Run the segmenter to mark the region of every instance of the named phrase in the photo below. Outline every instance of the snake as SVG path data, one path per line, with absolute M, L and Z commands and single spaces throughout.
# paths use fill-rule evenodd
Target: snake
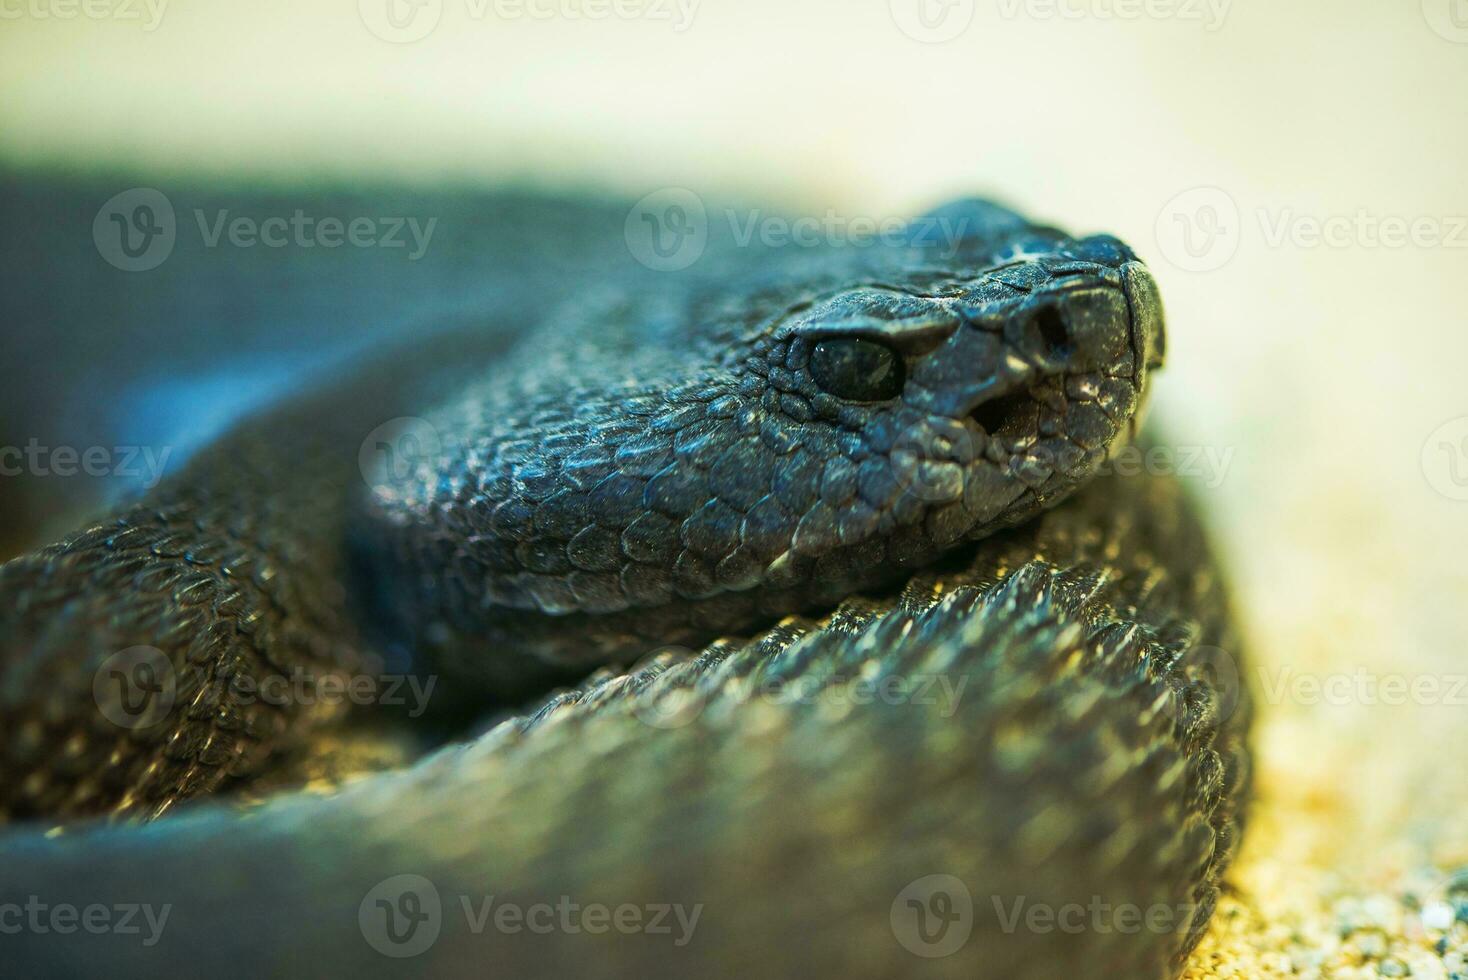
M 0 565 L 0 870 L 0 946 L 22 975 L 155 976 L 164 969 L 227 975 L 461 976 L 1176 976 L 1210 920 L 1242 832 L 1249 785 L 1249 708 L 1226 583 L 1193 502 L 1175 477 L 1117 466 L 1119 454 L 1148 446 L 1143 405 L 1165 352 L 1162 300 L 1148 267 L 1115 236 L 1075 237 L 973 197 L 864 238 L 762 245 L 711 237 L 694 262 L 604 266 L 522 283 L 514 303 L 397 337 L 236 423 L 155 487 L 59 540 Z M 529 222 L 507 248 L 546 256 L 566 228 Z M 394 708 L 387 678 L 426 697 L 422 713 Z

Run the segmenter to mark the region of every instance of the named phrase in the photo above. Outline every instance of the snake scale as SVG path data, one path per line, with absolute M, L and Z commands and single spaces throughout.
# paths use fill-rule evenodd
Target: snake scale
M 1163 360 L 1162 310 L 1150 274 L 1111 236 L 1076 239 L 984 201 L 963 200 L 878 241 L 745 249 L 718 242 L 686 271 L 587 277 L 394 345 L 239 423 L 147 494 L 60 541 L 0 565 L 0 654 L 4 781 L 0 785 L 0 946 L 23 975 L 154 976 L 167 970 L 233 975 L 780 976 L 1173 976 L 1207 923 L 1238 840 L 1248 785 L 1248 694 L 1220 681 L 1197 651 L 1236 648 L 1224 586 L 1185 494 L 1171 477 L 1112 473 L 1105 460 L 1137 435 L 1148 376 Z M 289 678 L 305 691 L 404 672 L 436 685 L 426 718 L 325 696 L 259 697 L 268 680 Z M 122 929 L 19 927 L 28 905 L 168 909 L 151 944 Z M 127 714 L 129 680 L 150 682 L 142 720 Z M 541 255 L 557 245 L 532 229 L 510 247 Z

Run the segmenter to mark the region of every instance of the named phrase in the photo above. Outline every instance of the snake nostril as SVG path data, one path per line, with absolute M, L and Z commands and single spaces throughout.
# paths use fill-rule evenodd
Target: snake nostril
M 1047 356 L 1054 358 L 1063 358 L 1070 353 L 1070 340 L 1069 331 L 1063 314 L 1057 306 L 1045 306 L 1037 312 L 1035 322 Z
M 1018 391 L 983 402 L 970 411 L 969 417 L 981 427 L 987 435 L 992 436 L 1004 430 L 1009 423 L 1017 418 L 1025 407 L 1033 403 L 1033 399 L 1025 391 Z

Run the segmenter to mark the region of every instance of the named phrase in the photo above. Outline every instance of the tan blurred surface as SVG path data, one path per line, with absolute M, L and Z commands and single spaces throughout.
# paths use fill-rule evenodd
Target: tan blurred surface
M 1468 4 L 1461 0 L 1213 0 L 1061 0 L 1062 16 L 1043 0 L 959 0 L 937 31 L 962 30 L 941 44 L 910 37 L 912 0 L 702 0 L 682 30 L 676 6 L 670 19 L 512 18 L 466 0 L 428 0 L 433 29 L 412 44 L 383 41 L 381 9 L 349 2 L 168 2 L 153 27 L 141 1 L 138 20 L 52 17 L 64 0 L 8 0 L 0 38 L 0 160 L 37 165 L 91 161 L 148 171 L 216 172 L 288 179 L 317 173 L 595 184 L 637 196 L 667 185 L 845 216 L 906 215 L 952 193 L 989 192 L 1073 230 L 1112 230 L 1152 260 L 1169 307 L 1172 350 L 1153 410 L 1171 442 L 1205 452 L 1195 488 L 1219 532 L 1253 641 L 1248 677 L 1262 701 L 1259 818 L 1234 877 L 1240 892 L 1194 960 L 1192 976 L 1461 974 L 1468 923 L 1432 930 L 1442 878 L 1468 862 L 1468 619 L 1463 614 L 1468 504 L 1468 346 L 1461 284 L 1468 269 Z M 1386 218 L 1416 240 L 1392 243 L 1370 225 Z M 1312 241 L 1311 221 L 1328 224 L 1333 241 Z

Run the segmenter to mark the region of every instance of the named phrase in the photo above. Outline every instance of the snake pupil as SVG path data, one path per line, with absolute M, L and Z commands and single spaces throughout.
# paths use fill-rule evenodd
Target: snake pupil
M 878 342 L 856 338 L 836 338 L 819 342 L 813 347 L 810 360 L 810 370 L 815 381 L 824 391 L 841 398 L 856 401 L 882 401 L 894 398 L 901 394 L 905 383 L 905 369 L 901 357 L 893 350 Z

